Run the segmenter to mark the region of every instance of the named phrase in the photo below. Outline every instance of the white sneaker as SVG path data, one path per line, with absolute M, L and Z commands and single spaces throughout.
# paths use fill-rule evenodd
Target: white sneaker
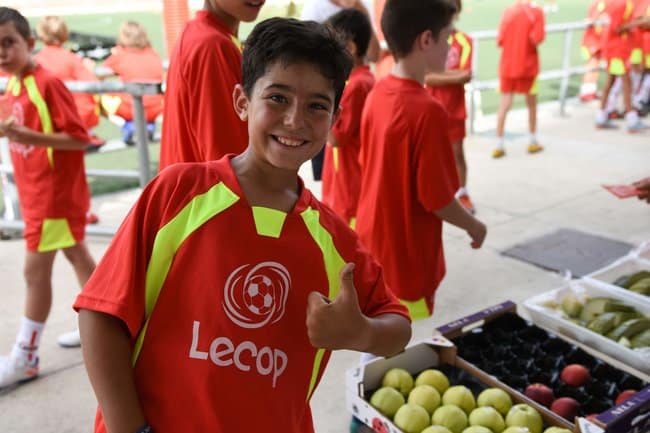
M 648 129 L 648 125 L 641 121 L 636 111 L 631 111 L 625 114 L 625 119 L 627 127 L 629 133 L 635 133 L 642 132 Z
M 28 381 L 36 378 L 39 370 L 39 359 L 36 355 L 34 361 L 30 362 L 23 358 L 15 358 L 10 356 L 8 357 L 0 357 L 0 388 L 19 383 Z
M 75 331 L 67 332 L 69 333 L 62 334 L 58 337 L 57 342 L 61 347 L 66 348 L 73 348 L 80 347 L 81 343 L 79 330 L 77 328 Z

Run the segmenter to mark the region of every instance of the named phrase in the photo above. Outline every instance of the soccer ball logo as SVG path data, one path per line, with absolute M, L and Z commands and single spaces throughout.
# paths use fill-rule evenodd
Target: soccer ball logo
M 227 316 L 236 324 L 245 328 L 258 328 L 270 323 L 276 323 L 283 315 L 291 281 L 288 271 L 283 265 L 273 262 L 264 262 L 255 266 L 247 264 L 239 267 L 231 274 L 225 284 L 223 305 Z

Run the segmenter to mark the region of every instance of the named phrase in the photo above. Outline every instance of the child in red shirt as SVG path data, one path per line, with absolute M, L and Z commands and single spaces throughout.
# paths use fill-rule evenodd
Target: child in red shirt
M 158 53 L 152 48 L 145 29 L 141 24 L 134 21 L 126 21 L 121 25 L 117 40 L 117 45 L 113 49 L 111 54 L 102 65 L 108 68 L 124 82 L 162 82 L 164 73 L 161 59 Z M 122 128 L 122 138 L 126 144 L 134 145 L 133 136 L 135 132 L 133 104 L 132 96 L 128 94 L 108 94 L 102 96 L 101 100 L 104 111 L 110 116 L 116 116 L 124 121 Z M 155 120 L 161 114 L 163 107 L 163 95 L 144 95 L 143 100 L 147 132 L 150 141 L 154 141 L 155 127 Z
M 179 162 L 198 162 L 218 159 L 228 153 L 240 153 L 246 148 L 248 141 L 246 125 L 239 121 L 232 107 L 232 96 L 235 85 L 241 82 L 241 45 L 237 38 L 239 22 L 254 22 L 265 0 L 206 0 L 204 9 L 196 13 L 196 18 L 188 23 L 180 36 L 172 53 L 166 84 L 164 112 L 159 166 L 161 170 L 171 164 Z
M 459 185 L 452 148 L 447 132 L 448 116 L 445 110 L 424 88 L 425 75 L 430 71 L 443 72 L 447 56 L 448 39 L 452 32 L 451 20 L 455 12 L 454 5 L 445 0 L 387 0 L 382 17 L 382 30 L 396 61 L 392 74 L 377 82 L 367 99 L 362 116 L 360 162 L 362 172 L 361 189 L 357 215 L 357 231 L 361 239 L 384 268 L 384 277 L 397 296 L 409 308 L 412 319 L 425 318 L 433 313 L 435 292 L 445 273 L 442 239 L 442 225 L 445 221 L 468 231 L 475 249 L 481 246 L 486 234 L 486 226 L 468 213 L 455 198 Z
M 352 63 L 341 40 L 328 26 L 274 17 L 257 25 L 248 38 L 243 55 L 243 82 L 234 89 L 233 104 L 240 122 L 247 121 L 250 142 L 244 153 L 209 162 L 177 164 L 162 171 L 144 190 L 75 305 L 79 310 L 85 363 L 100 406 L 94 432 L 247 432 L 312 433 L 313 428 L 309 402 L 333 349 L 348 349 L 390 356 L 400 351 L 411 336 L 407 311 L 389 291 L 380 268 L 350 228 L 326 206 L 318 202 L 298 177 L 298 169 L 325 145 Z
M 465 209 L 474 215 L 475 207 L 469 196 L 466 185 L 467 179 L 467 168 L 463 146 L 463 141 L 466 135 L 465 123 L 467 116 L 464 84 L 471 80 L 473 41 L 469 35 L 455 28 L 450 37 L 450 46 L 444 71 L 440 73 L 428 73 L 425 79 L 426 87 L 430 93 L 447 111 L 449 118 L 448 130 L 454 153 L 455 160 L 460 182 L 460 187 L 456 194 L 456 196 Z M 462 0 L 455 0 L 457 12 L 454 18 L 454 22 L 458 20 L 462 7 Z
M 62 81 L 81 81 L 92 82 L 97 81 L 96 76 L 80 57 L 63 47 L 69 36 L 67 25 L 59 16 L 45 16 L 39 22 L 36 29 L 38 37 L 44 44 L 40 51 L 34 56 L 35 61 L 40 64 Z M 99 124 L 99 108 L 96 96 L 88 93 L 74 93 L 73 97 L 80 117 L 88 132 Z M 97 137 L 92 137 L 94 146 L 101 146 L 105 142 Z
M 537 99 L 538 87 L 537 76 L 539 72 L 539 59 L 537 47 L 542 43 L 545 37 L 545 21 L 542 9 L 534 5 L 528 0 L 516 0 L 514 4 L 505 9 L 498 29 L 497 43 L 502 50 L 500 59 L 499 72 L 501 98 L 497 116 L 497 143 L 491 155 L 495 158 L 505 157 L 504 138 L 505 124 L 508 111 L 511 107 L 514 94 L 524 94 L 528 110 L 529 136 L 528 153 L 532 154 L 542 151 L 543 147 L 538 144 L 536 133 L 537 125 Z
M 94 262 L 84 242 L 86 215 L 89 204 L 89 192 L 84 171 L 84 152 L 89 138 L 76 110 L 73 98 L 62 82 L 33 61 L 30 55 L 35 43 L 26 19 L 14 9 L 0 6 L 0 64 L 3 71 L 11 74 L 3 101 L 5 116 L 0 122 L 0 134 L 9 140 L 15 181 L 18 191 L 22 216 L 25 223 L 26 254 L 24 272 L 27 288 L 24 315 L 16 341 L 9 356 L 0 358 L 0 388 L 35 378 L 39 369 L 38 348 L 52 300 L 51 274 L 56 253 L 61 250 L 72 265 L 82 286 L 94 270 Z
M 356 9 L 344 9 L 329 18 L 327 24 L 343 34 L 347 41 L 347 45 L 354 62 L 354 67 L 345 88 L 341 102 L 341 113 L 331 130 L 326 148 L 322 176 L 322 201 L 354 228 L 359 193 L 361 172 L 358 161 L 361 115 L 366 98 L 375 83 L 374 77 L 364 61 L 372 32 L 371 24 L 366 14 Z
M 580 90 L 580 100 L 584 102 L 588 102 L 597 98 L 597 85 L 599 73 L 599 66 L 602 53 L 602 45 L 605 27 L 595 23 L 599 21 L 604 21 L 606 17 L 605 12 L 606 4 L 606 0 L 592 0 L 588 9 L 587 18 L 588 26 L 584 32 L 581 45 L 582 54 L 587 64 L 588 71 L 584 74 Z

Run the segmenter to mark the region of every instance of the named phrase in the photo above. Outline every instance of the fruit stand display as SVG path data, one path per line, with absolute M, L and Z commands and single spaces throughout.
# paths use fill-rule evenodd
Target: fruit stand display
M 587 345 L 614 358 L 646 375 L 650 375 L 650 299 L 637 300 L 633 294 L 622 290 L 618 290 L 594 283 L 588 280 L 569 282 L 564 287 L 540 294 L 525 301 L 524 305 L 534 322 Z
M 402 353 L 387 359 L 377 359 L 348 371 L 346 382 L 347 405 L 352 414 L 378 433 L 570 433 L 573 429 L 573 423 L 555 414 L 499 381 L 494 377 L 486 374 L 457 356 L 457 350 L 450 341 L 440 335 L 411 345 Z
M 650 258 L 647 260 L 634 256 L 628 256 L 612 264 L 585 277 L 585 280 L 602 285 L 616 291 L 623 291 L 640 301 L 650 303 Z
M 516 305 L 511 302 L 506 302 L 437 328 L 438 332 L 450 339 L 458 347 L 458 357 L 502 382 L 536 402 L 540 406 L 549 410 L 574 424 L 582 416 L 596 421 L 600 415 L 623 403 L 632 396 L 636 397 L 650 392 L 643 373 L 632 374 L 618 369 L 571 343 L 523 319 L 516 314 Z M 634 411 L 625 414 L 626 419 L 634 418 L 639 412 L 650 410 L 650 397 L 635 406 Z M 650 414 L 646 414 L 648 425 L 638 433 L 648 433 L 650 429 Z M 606 432 L 620 431 L 605 428 Z M 567 320 L 570 325 L 581 328 Z

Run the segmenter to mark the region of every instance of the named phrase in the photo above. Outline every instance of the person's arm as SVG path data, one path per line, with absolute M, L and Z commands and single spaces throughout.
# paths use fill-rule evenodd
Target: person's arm
M 642 192 L 638 196 L 639 200 L 644 200 L 650 203 L 650 177 L 647 177 L 631 184 L 636 188 Z
M 79 313 L 79 329 L 83 343 L 82 352 L 86 369 L 103 415 L 105 425 L 108 433 L 133 433 L 143 426 L 146 422 L 136 390 L 131 362 L 132 346 L 129 334 L 124 324 L 120 319 L 103 313 L 82 309 Z
M 431 86 L 440 86 L 458 84 L 464 84 L 470 81 L 472 77 L 471 71 L 467 70 L 448 70 L 443 72 L 434 72 L 428 73 L 425 77 L 425 84 Z
M 15 122 L 0 123 L 0 136 L 5 136 L 11 141 L 18 143 L 43 147 L 51 147 L 60 150 L 83 150 L 88 146 L 88 142 L 76 138 L 65 132 L 59 132 L 47 134 L 36 131 L 24 126 L 15 124 Z
M 453 199 L 449 204 L 438 210 L 434 211 L 434 214 L 444 221 L 460 228 L 466 231 L 472 240 L 471 244 L 472 248 L 480 248 L 482 245 L 487 233 L 487 228 L 482 222 L 466 211 L 456 199 Z
M 411 327 L 409 321 L 401 315 L 392 313 L 380 314 L 374 317 L 368 317 L 363 314 L 359 305 L 357 292 L 354 285 L 353 276 L 354 264 L 347 262 L 340 274 L 340 292 L 334 300 L 329 300 L 319 292 L 311 292 L 308 299 L 306 324 L 308 334 L 311 344 L 315 347 L 333 350 L 344 349 L 370 353 L 380 356 L 388 357 L 400 352 L 411 338 Z

